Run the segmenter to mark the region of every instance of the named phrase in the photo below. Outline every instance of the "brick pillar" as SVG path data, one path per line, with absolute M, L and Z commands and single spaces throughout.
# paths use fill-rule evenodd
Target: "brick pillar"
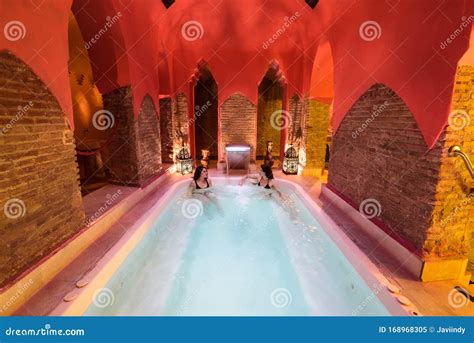
M 155 106 L 151 97 L 147 95 L 144 97 L 138 117 L 138 119 L 134 122 L 137 135 L 137 154 L 139 178 L 140 185 L 143 185 L 160 173 L 162 166 L 160 132 L 160 125 L 157 112 Z
M 139 168 L 137 156 L 137 142 L 133 110 L 133 98 L 131 86 L 119 88 L 103 95 L 104 110 L 109 111 L 114 119 L 114 125 L 107 129 L 113 137 L 104 152 L 103 162 L 109 178 L 110 182 L 126 185 L 135 186 L 139 186 Z
M 175 155 L 181 147 L 181 143 L 189 144 L 189 134 L 188 111 L 188 102 L 186 96 L 182 93 L 178 93 L 172 107 L 173 135 L 173 147 Z
M 160 132 L 162 155 L 162 163 L 173 163 L 173 135 L 172 106 L 172 101 L 171 97 L 160 98 Z
M 83 226 L 84 218 L 75 150 L 74 136 L 56 99 L 29 67 L 9 52 L 3 51 L 0 55 L 0 83 L 5 86 L 0 89 L 0 288 L 4 286 L 51 252 L 73 235 Z
M 251 146 L 251 159 L 255 162 L 256 154 L 256 139 L 257 135 L 256 120 L 257 110 L 255 105 L 242 94 L 236 93 L 225 100 L 221 106 L 219 128 L 220 135 L 219 150 L 220 148 L 219 160 L 223 159 L 225 155 L 225 146 L 228 144 L 245 144 Z
M 333 138 L 329 174 L 329 186 L 340 193 L 358 209 L 361 204 L 371 203 L 377 206 L 378 210 L 374 221 L 388 233 L 419 256 L 423 263 L 423 268 L 420 272 L 420 278 L 424 281 L 461 278 L 465 272 L 472 228 L 472 198 L 468 198 L 470 182 L 460 161 L 447 156 L 447 148 L 452 144 L 462 143 L 464 150 L 472 156 L 474 139 L 472 125 L 463 129 L 447 127 L 433 148 L 428 149 L 412 114 L 402 99 L 387 87 L 376 83 L 350 109 Z M 454 105 L 467 109 L 468 102 Z M 470 98 L 473 94 L 471 85 L 469 96 L 461 95 L 465 98 Z
M 107 128 L 110 132 L 111 140 L 104 153 L 103 163 L 109 177 L 109 182 L 132 186 L 141 186 L 158 173 L 161 167 L 161 154 L 159 128 L 159 124 L 156 110 L 152 100 L 149 96 L 145 97 L 142 103 L 138 119 L 134 119 L 132 88 L 128 86 L 122 87 L 103 95 L 104 109 L 109 112 L 108 116 L 113 118 L 113 125 Z
M 305 118 L 305 123 L 303 132 L 305 151 L 305 162 L 306 164 L 303 170 L 303 175 L 308 175 L 320 177 L 325 169 L 325 160 L 327 139 L 329 126 L 330 110 L 330 105 L 318 101 L 313 99 L 305 98 L 304 106 Z

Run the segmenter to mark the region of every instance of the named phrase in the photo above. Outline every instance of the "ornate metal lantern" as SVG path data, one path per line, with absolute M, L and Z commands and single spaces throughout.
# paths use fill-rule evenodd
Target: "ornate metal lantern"
M 285 152 L 285 155 L 283 161 L 283 171 L 285 174 L 292 175 L 296 175 L 298 171 L 299 158 L 297 150 L 291 145 L 290 146 Z
M 193 168 L 192 167 L 192 161 L 191 156 L 187 148 L 183 146 L 176 156 L 176 171 L 181 174 L 184 175 L 192 172 Z

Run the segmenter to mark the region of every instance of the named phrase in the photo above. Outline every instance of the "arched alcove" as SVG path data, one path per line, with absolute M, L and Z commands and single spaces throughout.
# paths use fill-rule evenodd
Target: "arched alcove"
M 195 138 L 195 148 L 197 158 L 201 157 L 201 151 L 205 149 L 210 151 L 210 156 L 211 160 L 217 160 L 218 154 L 218 89 L 217 84 L 209 69 L 205 66 L 201 66 L 199 69 L 199 78 L 195 87 L 194 88 L 194 116 Z
M 0 205 L 2 209 L 0 216 L 0 283 L 0 288 L 54 250 L 84 226 L 84 213 L 78 178 L 78 169 L 75 153 L 75 142 L 73 133 L 57 100 L 48 88 L 26 64 L 8 51 L 0 51 L 0 79 L 4 86 L 0 100 L 0 144 L 2 148 L 0 156 L 3 171 L 1 179 Z
M 81 188 L 81 192 L 84 196 L 104 186 L 108 183 L 108 178 L 103 165 L 103 147 L 114 132 L 113 127 L 107 127 L 114 119 L 103 110 L 103 104 L 102 95 L 95 84 L 91 64 L 78 23 L 71 11 L 69 20 L 68 31 L 69 60 L 68 62 L 71 93 L 74 117 L 74 133 L 76 144 L 77 159 L 79 168 Z M 107 119 L 107 125 L 102 125 L 102 119 Z
M 411 111 L 401 97 L 388 87 L 380 83 L 372 86 L 355 102 L 345 116 L 333 138 L 329 171 L 329 186 L 341 194 L 363 213 L 365 206 L 375 208 L 373 219 L 395 239 L 422 257 L 424 263 L 421 279 L 427 281 L 453 278 L 464 273 L 469 249 L 469 206 L 464 205 L 469 193 L 469 189 L 466 176 L 460 177 L 455 175 L 466 173 L 462 165 L 456 166 L 456 160 L 448 156 L 447 151 L 450 146 L 460 141 L 464 136 L 463 129 L 447 127 L 433 148 L 429 149 Z M 441 268 L 440 263 L 447 260 L 452 263 L 450 268 Z
M 257 123 L 257 142 L 256 151 L 257 159 L 263 159 L 266 154 L 266 141 L 273 141 L 273 154 L 277 156 L 280 149 L 281 128 L 275 125 L 279 124 L 283 103 L 283 88 L 279 81 L 278 69 L 270 67 L 267 71 L 259 85 L 258 90 Z

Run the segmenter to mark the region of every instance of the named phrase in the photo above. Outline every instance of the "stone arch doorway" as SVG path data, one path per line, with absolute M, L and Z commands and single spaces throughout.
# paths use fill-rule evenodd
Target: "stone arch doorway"
M 211 160 L 217 160 L 218 156 L 218 86 L 210 70 L 204 65 L 199 68 L 199 77 L 197 83 L 194 88 L 194 110 L 195 144 L 196 158 L 199 159 L 202 155 L 202 150 L 206 149 L 210 151 L 210 156 Z
M 273 155 L 278 156 L 280 149 L 281 128 L 277 126 L 279 123 L 279 118 L 283 109 L 283 87 L 279 81 L 280 75 L 279 77 L 277 66 L 271 65 L 267 71 L 259 85 L 258 90 L 257 124 L 257 143 L 256 150 L 257 160 L 262 160 L 266 153 L 267 141 L 273 141 Z

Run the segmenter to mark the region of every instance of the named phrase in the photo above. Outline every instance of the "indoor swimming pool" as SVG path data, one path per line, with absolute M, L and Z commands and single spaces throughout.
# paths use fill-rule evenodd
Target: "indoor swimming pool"
M 233 182 L 215 179 L 212 194 L 194 194 L 191 198 L 186 194 L 189 181 L 181 182 L 170 190 L 164 206 L 154 212 L 152 223 L 128 255 L 101 287 L 95 284 L 84 315 L 179 315 L 188 316 L 239 315 L 250 316 L 271 315 L 284 316 L 329 315 L 377 315 L 406 314 L 376 277 L 367 268 L 367 262 L 354 245 L 341 233 L 327 231 L 335 228 L 323 228 L 321 223 L 328 220 L 321 211 L 309 210 L 306 197 L 292 183 L 280 181 L 278 185 L 284 194 L 284 200 L 269 195 L 268 191 L 249 184 L 240 186 Z M 113 255 L 105 265 L 115 264 Z M 342 253 L 341 247 L 348 251 Z

